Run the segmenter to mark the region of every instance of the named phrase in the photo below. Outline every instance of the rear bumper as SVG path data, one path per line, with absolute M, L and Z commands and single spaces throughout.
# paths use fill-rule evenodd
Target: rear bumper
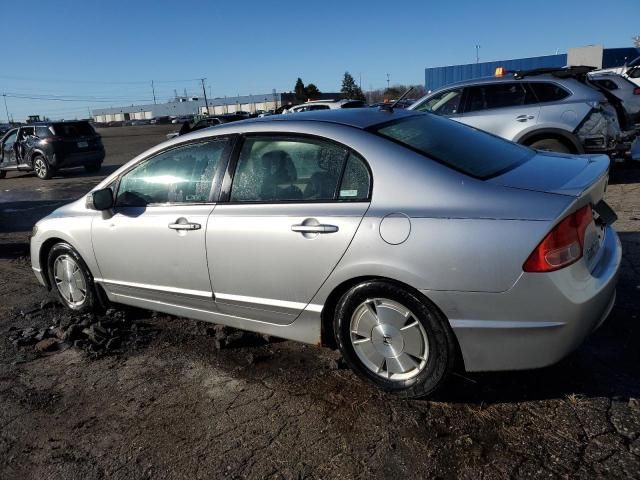
M 602 324 L 612 309 L 615 299 L 615 290 L 622 254 L 620 242 L 616 233 L 611 227 L 607 227 L 600 260 L 591 273 L 583 261 L 561 270 L 545 274 L 535 273 L 523 273 L 511 290 L 501 293 L 424 291 L 443 311 L 448 318 L 459 343 L 467 371 L 486 371 L 528 369 L 543 367 L 557 362 L 579 346 L 587 336 Z
M 58 168 L 71 167 L 80 166 L 93 163 L 102 163 L 105 157 L 105 151 L 104 150 L 99 150 L 83 152 L 77 152 L 66 154 L 56 153 L 51 156 L 50 161 L 51 165 Z

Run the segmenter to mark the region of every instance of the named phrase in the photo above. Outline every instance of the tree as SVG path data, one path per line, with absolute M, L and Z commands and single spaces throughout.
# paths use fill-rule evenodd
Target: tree
M 349 72 L 345 72 L 342 83 L 341 94 L 343 98 L 347 99 L 351 99 L 366 100 L 366 99 L 360 87 L 356 83 L 353 77 Z
M 319 89 L 312 83 L 310 83 L 306 86 L 305 91 L 307 99 L 311 100 L 318 99 L 321 93 Z
M 298 78 L 295 85 L 294 90 L 296 100 L 300 103 L 302 103 L 306 101 L 307 95 L 305 89 L 304 83 L 302 82 L 301 78 Z

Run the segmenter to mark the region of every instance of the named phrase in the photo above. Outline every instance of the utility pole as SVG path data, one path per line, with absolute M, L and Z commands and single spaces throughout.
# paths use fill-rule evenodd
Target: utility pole
M 476 52 L 476 63 L 479 63 L 479 53 L 480 45 L 476 44 L 475 46 Z
M 6 94 L 3 94 L 4 99 L 4 103 L 6 112 L 7 119 L 7 123 L 13 123 L 10 120 L 9 115 L 6 98 Z
M 92 117 L 91 110 L 90 112 L 90 107 L 87 107 L 88 113 L 89 115 L 89 119 L 93 118 Z
M 156 98 L 154 85 L 154 81 L 152 79 L 151 83 L 153 95 L 154 104 L 156 104 Z
M 199 80 L 201 80 L 204 97 L 205 102 L 206 114 L 209 115 L 209 109 L 208 102 L 206 94 L 205 82 L 206 78 L 202 78 Z
M 390 74 L 388 73 L 386 74 L 387 78 L 387 90 L 389 89 L 390 85 Z

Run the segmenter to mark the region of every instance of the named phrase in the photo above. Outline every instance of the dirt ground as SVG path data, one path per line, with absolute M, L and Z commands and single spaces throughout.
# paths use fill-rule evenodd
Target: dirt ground
M 403 478 L 640 478 L 640 168 L 615 167 L 606 199 L 620 216 L 616 226 L 623 243 L 624 257 L 616 305 L 608 321 L 575 352 L 555 366 L 535 371 L 483 374 L 457 373 L 433 399 L 402 402 L 359 380 L 343 366 L 337 351 L 218 328 L 209 324 L 137 310 L 112 310 L 99 320 L 71 316 L 53 303 L 31 274 L 28 253 L 28 234 L 34 222 L 61 204 L 83 195 L 100 177 L 77 172 L 45 182 L 30 174 L 11 174 L 0 183 L 0 479 L 275 478 L 298 479 Z M 104 129 L 103 134 L 108 156 L 102 175 L 159 141 L 171 126 Z M 97 320 L 108 338 L 118 338 L 114 348 L 104 349 L 105 342 L 67 339 L 52 351 L 37 351 L 32 340 L 22 338 L 26 328 L 32 327 L 31 336 L 47 328 L 78 332 L 87 327 L 98 336 Z

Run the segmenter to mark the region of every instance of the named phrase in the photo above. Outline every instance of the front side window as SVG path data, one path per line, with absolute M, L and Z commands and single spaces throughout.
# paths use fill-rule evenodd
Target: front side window
M 121 179 L 116 202 L 116 206 L 145 206 L 150 204 L 197 203 L 208 203 L 211 189 L 217 167 L 228 144 L 227 140 L 214 140 L 180 147 L 162 153 L 146 161 L 126 174 Z
M 328 142 L 309 139 L 271 138 L 250 138 L 245 141 L 239 158 L 234 177 L 230 199 L 235 202 L 330 201 L 339 197 L 345 200 L 357 200 L 368 196 L 368 184 L 363 187 L 362 175 L 357 172 L 357 165 L 351 168 L 355 172 L 350 174 L 350 185 L 338 187 L 348 158 L 353 155 L 347 149 Z
M 522 83 L 501 83 L 471 86 L 467 87 L 468 97 L 465 112 L 471 112 L 492 109 L 504 108 L 520 106 L 535 102 L 531 95 Z
M 454 115 L 460 112 L 462 93 L 462 89 L 454 89 L 452 90 L 448 90 L 435 95 L 416 107 L 415 110 L 420 111 L 427 111 L 447 116 L 448 115 Z

